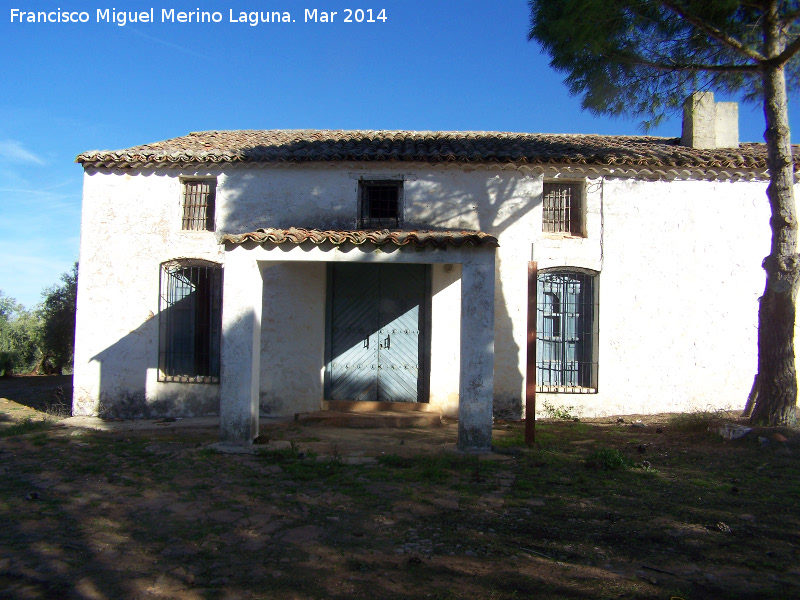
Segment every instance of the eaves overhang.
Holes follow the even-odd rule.
[[[337,163],[423,163],[445,165],[505,165],[520,168],[540,166],[570,165],[576,167],[640,169],[665,172],[704,171],[710,170],[741,173],[764,173],[767,167],[766,144],[743,143],[733,148],[699,149],[682,146],[679,139],[651,136],[629,136],[513,133],[505,132],[344,131],[338,130],[236,130],[195,132],[181,137],[119,150],[90,151],[80,154],[75,160],[86,169],[148,169],[240,166]],[[800,169],[800,147],[794,146],[795,170]]]
[[[251,242],[258,244],[288,244],[299,245],[305,243],[319,245],[328,243],[337,246],[348,244],[359,245],[369,244],[380,246],[390,245],[397,246],[432,247],[438,248],[472,246],[479,247],[499,247],[497,237],[479,231],[455,230],[434,231],[430,230],[325,230],[298,228],[293,227],[288,229],[272,228],[263,228],[250,232],[238,234],[226,234],[220,237],[220,243],[228,245],[239,245]]]

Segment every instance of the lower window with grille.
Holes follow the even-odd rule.
[[[173,261],[161,264],[159,328],[159,381],[202,383],[218,383],[220,371],[221,310],[222,298],[222,267],[216,264],[204,261]]]
[[[596,276],[589,273],[566,270],[554,270],[539,273],[537,279],[536,389],[540,392],[561,393],[597,393],[597,340],[595,317],[597,313],[596,290]]]

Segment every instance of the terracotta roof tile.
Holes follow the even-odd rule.
[[[703,150],[680,146],[679,139],[648,136],[621,136],[471,132],[357,131],[325,130],[238,130],[196,132],[177,138],[115,151],[91,151],[80,154],[75,160],[85,167],[110,167],[133,168],[218,163],[266,163],[344,161],[395,161],[399,162],[553,164],[636,167],[763,170],[767,164],[765,144],[743,143],[737,148]],[[800,168],[800,146],[794,146],[796,162]]]
[[[497,247],[499,242],[496,237],[477,231],[434,231],[412,230],[325,230],[294,228],[285,229],[263,228],[255,231],[241,234],[225,234],[221,239],[222,243],[239,244],[247,242],[283,244],[283,243],[298,244],[309,242],[319,245],[326,242],[338,245],[349,243],[357,245],[372,243],[379,246],[389,244],[400,246],[412,244],[419,247],[429,246],[440,247],[469,245],[474,246]]]

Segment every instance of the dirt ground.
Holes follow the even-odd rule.
[[[43,412],[58,413],[70,397],[69,378],[36,377],[0,381],[0,598],[159,599],[473,598],[478,599],[523,598],[800,598],[800,436],[796,430],[758,429],[733,442],[707,430],[736,420],[722,414],[623,416],[585,422],[538,422],[535,448],[523,446],[523,423],[495,423],[495,453],[479,456],[456,453],[456,422],[437,429],[340,429],[281,423],[265,426],[255,454],[222,454],[210,448],[218,433],[212,425],[165,421],[131,431],[124,421],[104,432],[64,425]]]

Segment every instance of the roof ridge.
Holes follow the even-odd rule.
[[[490,130],[440,130],[386,129],[332,129],[326,128],[322,129],[306,128],[281,128],[277,129],[215,129],[191,131],[187,135],[170,139],[181,139],[181,137],[196,136],[207,134],[249,133],[310,133],[314,134],[327,133],[350,134],[361,134],[365,133],[376,134],[446,135],[469,136],[488,136],[492,135],[513,136],[536,136],[581,137],[594,137],[673,140],[681,138],[673,136],[660,136],[645,134],[609,134],[595,133],[533,132]]]

